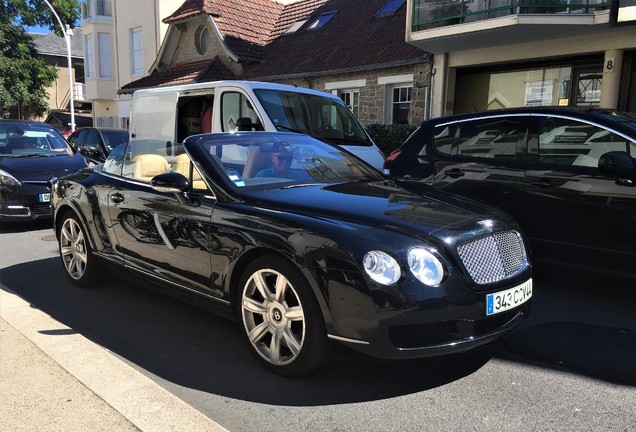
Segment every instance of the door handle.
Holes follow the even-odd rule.
[[[120,203],[124,201],[125,199],[125,198],[122,194],[116,193],[115,193],[110,196],[111,201],[115,203]]]
[[[452,168],[444,172],[444,174],[452,178],[457,178],[461,177],[465,175],[460,169],[456,168]]]

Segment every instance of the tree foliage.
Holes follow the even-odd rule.
[[[38,26],[47,27],[59,35],[63,34],[53,13],[42,0],[0,0],[0,117],[6,118],[13,114],[25,118],[44,115],[48,106],[46,89],[57,77],[57,72],[54,67],[46,65],[42,58],[38,55],[33,40],[25,29],[30,26]],[[80,16],[80,10],[78,0],[50,0],[62,22],[74,27]]]

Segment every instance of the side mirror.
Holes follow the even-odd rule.
[[[253,122],[251,118],[247,117],[242,117],[237,120],[236,125],[236,130],[241,131],[252,131],[252,129],[257,130],[263,129],[260,123],[261,122]]]
[[[636,164],[633,158],[631,158],[629,154],[623,151],[614,151],[605,153],[599,158],[598,167],[601,173],[619,177],[617,183],[622,185],[633,186],[636,178]]]
[[[181,194],[187,192],[190,188],[190,184],[187,178],[181,174],[174,172],[167,173],[164,173],[156,176],[151,179],[151,185],[153,189],[159,192]]]

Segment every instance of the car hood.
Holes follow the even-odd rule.
[[[17,179],[21,181],[46,181],[52,176],[60,177],[64,175],[72,173],[86,167],[86,162],[79,154],[72,155],[61,155],[34,157],[8,157],[0,159],[0,169],[7,171]]]
[[[516,228],[516,224],[505,214],[493,208],[474,201],[445,193],[421,184],[409,184],[404,186],[392,181],[359,182],[329,185],[304,186],[257,193],[263,205],[282,212],[289,212],[327,219],[335,219],[362,224],[378,229],[398,231],[424,239],[434,233],[436,237],[442,238],[450,236],[455,238],[491,232],[496,224],[499,229],[508,228]]]

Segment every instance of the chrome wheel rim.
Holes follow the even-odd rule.
[[[282,366],[293,362],[301,352],[305,338],[305,317],[299,297],[293,286],[283,274],[271,269],[262,269],[254,273],[247,282],[243,290],[242,301],[242,315],[244,326],[250,342],[258,354],[265,360],[273,365]]]
[[[65,220],[62,226],[60,234],[60,251],[65,268],[70,277],[76,280],[80,280],[86,271],[87,257],[87,251],[85,238],[79,225],[74,219],[70,218]]]

